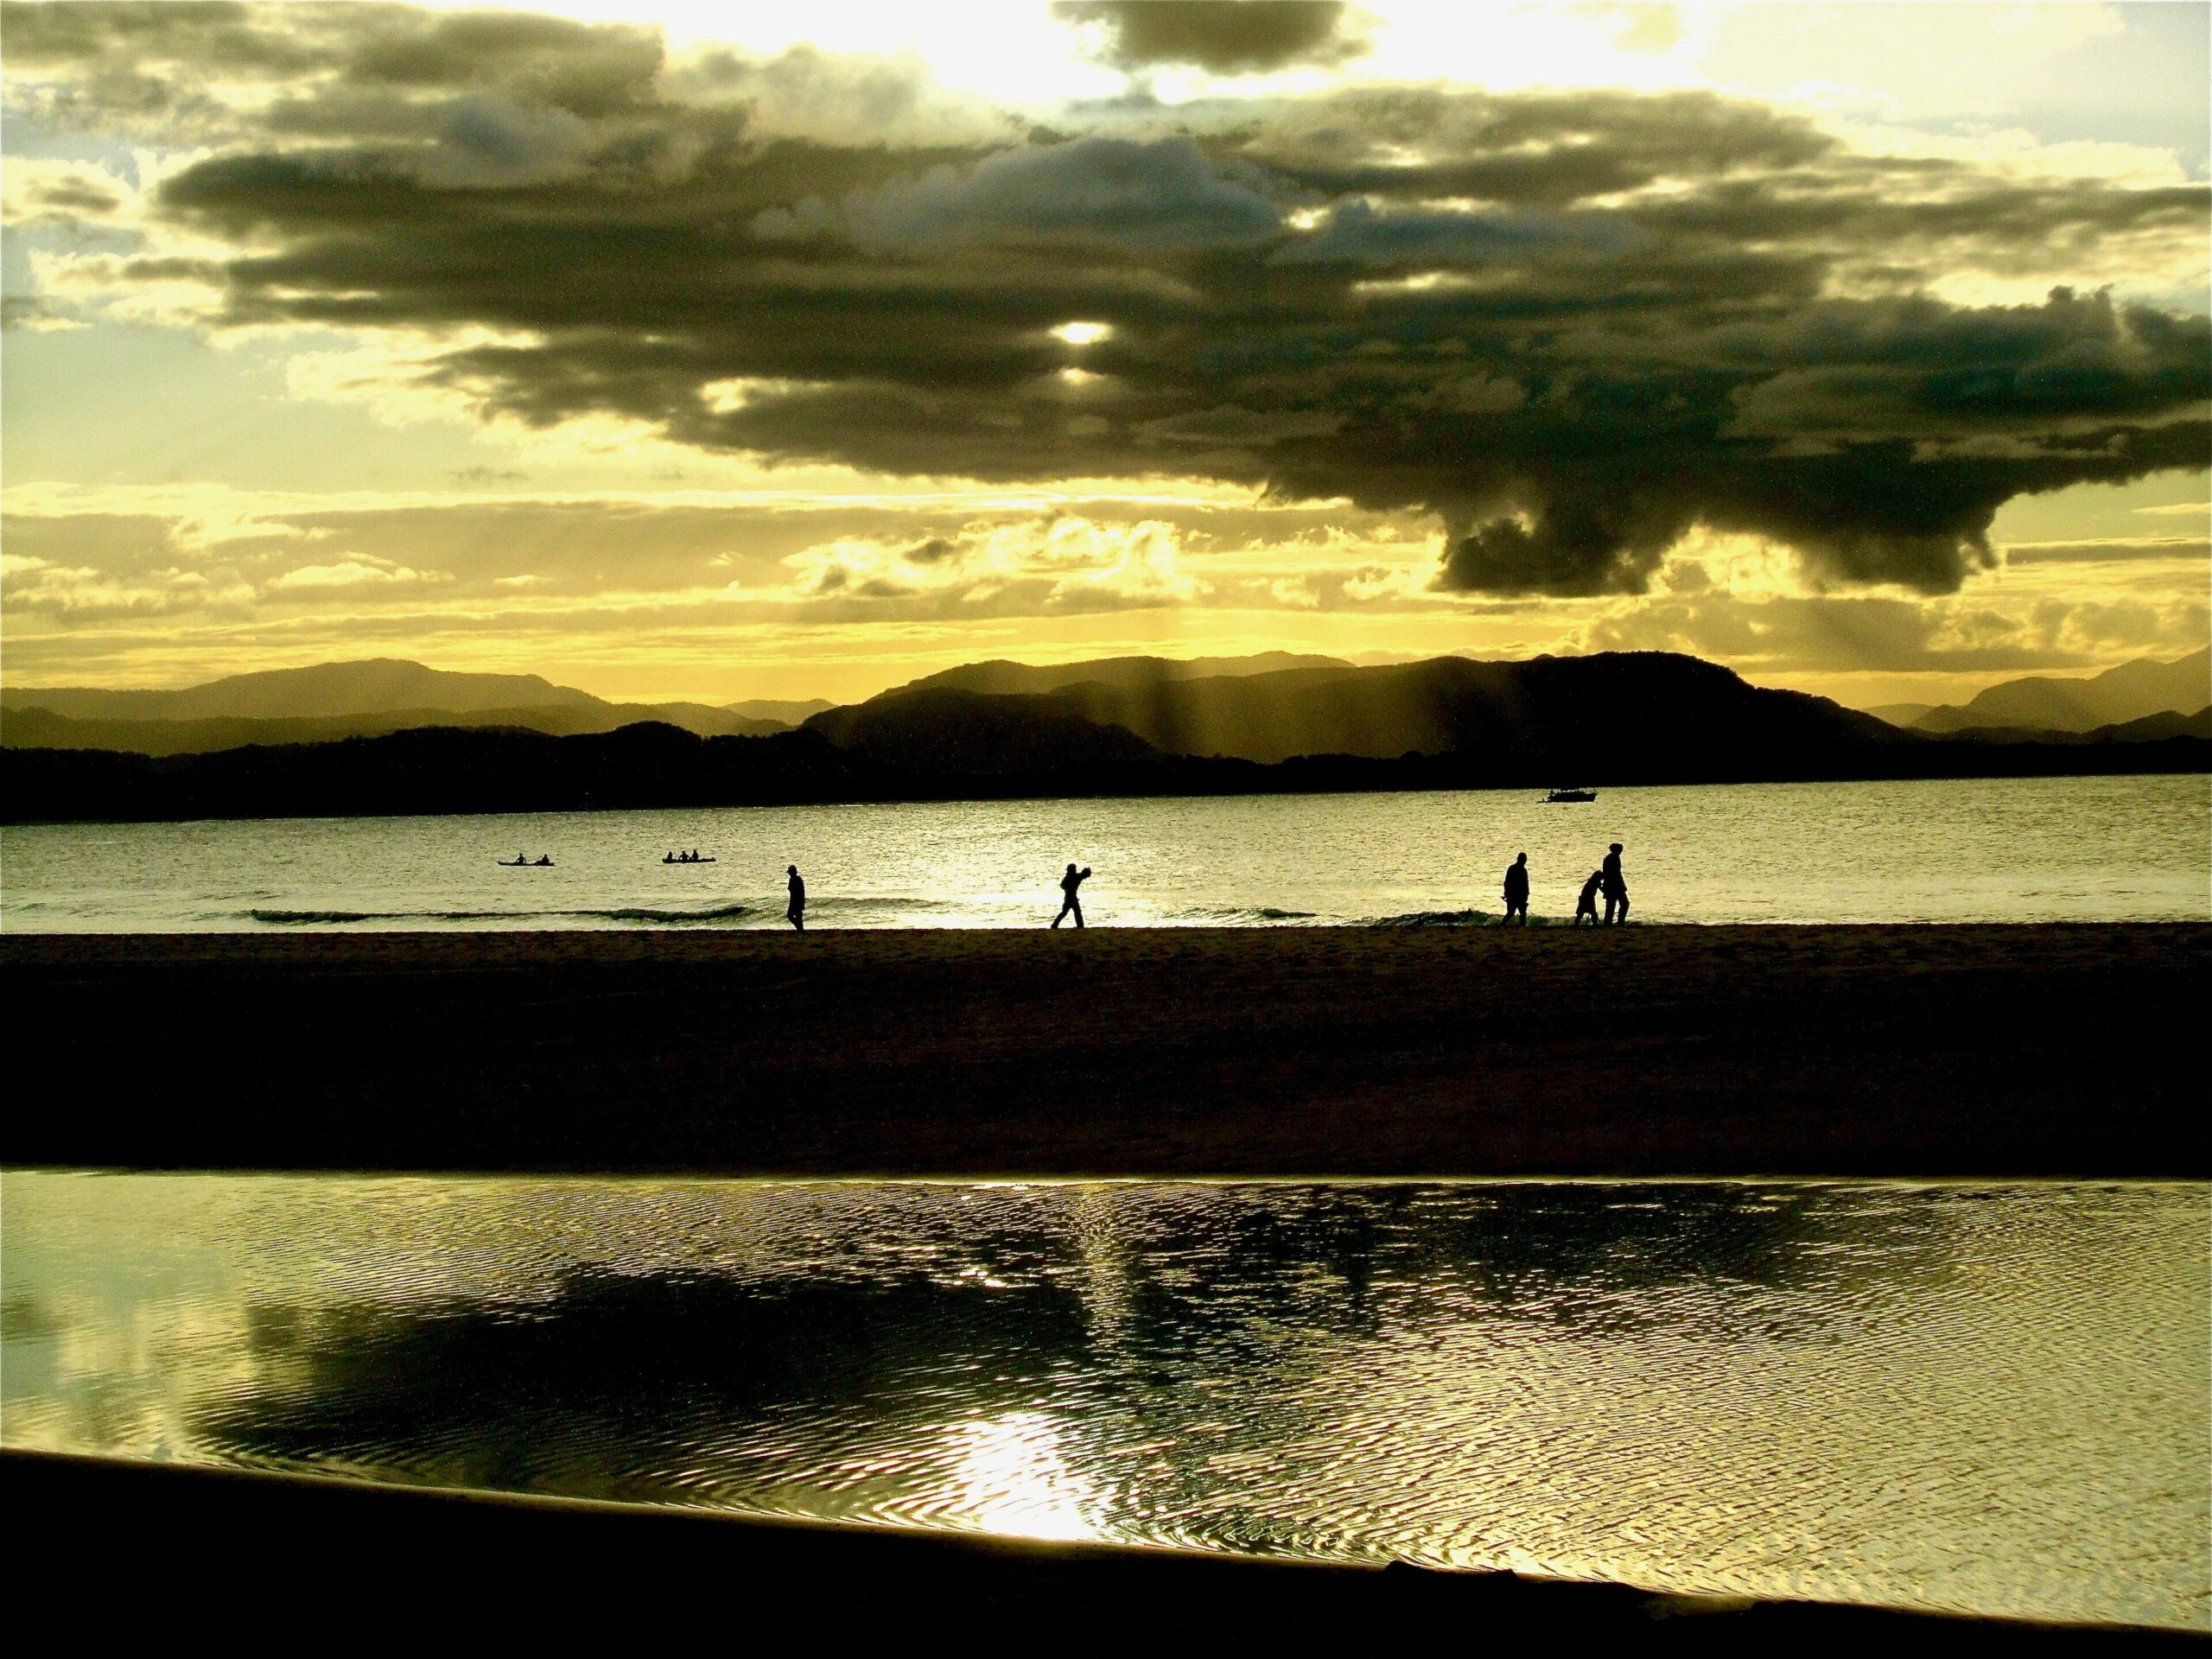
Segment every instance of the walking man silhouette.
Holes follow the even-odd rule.
[[[1601,867],[1602,886],[1605,904],[1605,923],[1610,925],[1625,922],[1629,909],[1629,898],[1622,867],[1623,843],[1611,843],[1609,852]]]
[[[1529,877],[1527,866],[1528,855],[1522,851],[1503,874],[1503,893],[1505,909],[1504,921],[1510,924],[1517,915],[1522,925],[1527,925],[1529,890]]]
[[[1077,930],[1082,930],[1085,926],[1078,893],[1080,884],[1092,874],[1089,868],[1079,868],[1071,861],[1059,884],[1064,894],[1064,905],[1051,926],[1056,930],[1064,919],[1071,914]]]
[[[787,867],[787,879],[788,901],[786,917],[796,931],[803,933],[804,930],[804,919],[806,903],[806,891],[804,880],[794,864]]]

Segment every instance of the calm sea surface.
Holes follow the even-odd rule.
[[[1489,919],[1499,910],[1499,874],[1516,852],[1529,851],[1538,918],[1571,917],[1575,890],[1615,839],[1623,842],[1637,918],[1675,922],[2204,919],[2212,915],[2212,779],[2175,776],[1605,790],[1594,804],[1545,806],[1534,793],[1498,791],[1151,800],[1054,801],[11,828],[0,830],[0,928],[10,931],[708,926],[781,926],[785,865],[802,867],[817,925],[1022,925],[1050,919],[1060,868],[1071,859],[1095,869],[1084,904],[1096,924],[1329,924]],[[665,851],[696,847],[715,864],[665,866]],[[499,868],[519,852],[556,861],[549,869]]]
[[[2004,1613],[2205,1626],[2212,1451],[2212,1188],[2183,1185],[1802,1183],[1114,1184],[981,1185],[32,1174],[6,1175],[0,1428],[7,1445],[942,1528],[1601,1576],[1672,1589],[1794,1594]]]

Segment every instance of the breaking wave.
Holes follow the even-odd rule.
[[[726,919],[748,913],[755,906],[743,903],[733,903],[693,910],[670,910],[640,907],[632,907],[552,913],[661,925],[707,922]]]
[[[1364,923],[1366,926],[1398,928],[1498,926],[1503,920],[1499,914],[1471,909],[1459,911],[1419,912],[1375,918]],[[1537,915],[1529,918],[1527,925],[1538,928],[1571,925],[1567,918]]]
[[[511,910],[361,912],[331,910],[290,910],[255,908],[246,913],[251,920],[270,925],[321,925],[362,923],[504,922],[599,920],[663,925],[707,923],[733,918],[752,912],[752,905],[735,903],[691,910],[628,907],[526,911]]]

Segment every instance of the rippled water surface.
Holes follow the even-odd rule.
[[[2203,920],[2212,916],[2212,779],[2185,776],[1606,789],[1592,804],[1545,806],[1534,792],[1487,791],[1224,798],[939,804],[370,819],[14,827],[0,830],[0,925],[10,931],[143,929],[780,927],[787,863],[804,870],[817,926],[1022,925],[1050,919],[1059,871],[1071,858],[1095,869],[1084,904],[1096,923],[1303,923],[1478,920],[1497,913],[1501,873],[1517,851],[1529,852],[1536,918],[1571,918],[1576,889],[1615,840],[1624,842],[1636,916],[1662,922]],[[686,867],[660,862],[673,848],[702,849],[717,862]],[[518,852],[555,858],[552,868],[500,868]]]
[[[5,1316],[0,1431],[11,1445],[919,1525],[1597,1575],[1674,1588],[1802,1594],[1967,1610],[2204,1626],[2212,1470],[2212,1190],[2195,1185],[1615,1183],[983,1185],[10,1174],[4,1179]]]

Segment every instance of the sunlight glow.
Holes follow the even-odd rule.
[[[1064,323],[1051,330],[1053,336],[1071,346],[1084,347],[1109,338],[1113,332],[1111,326],[1103,322],[1077,321]]]

